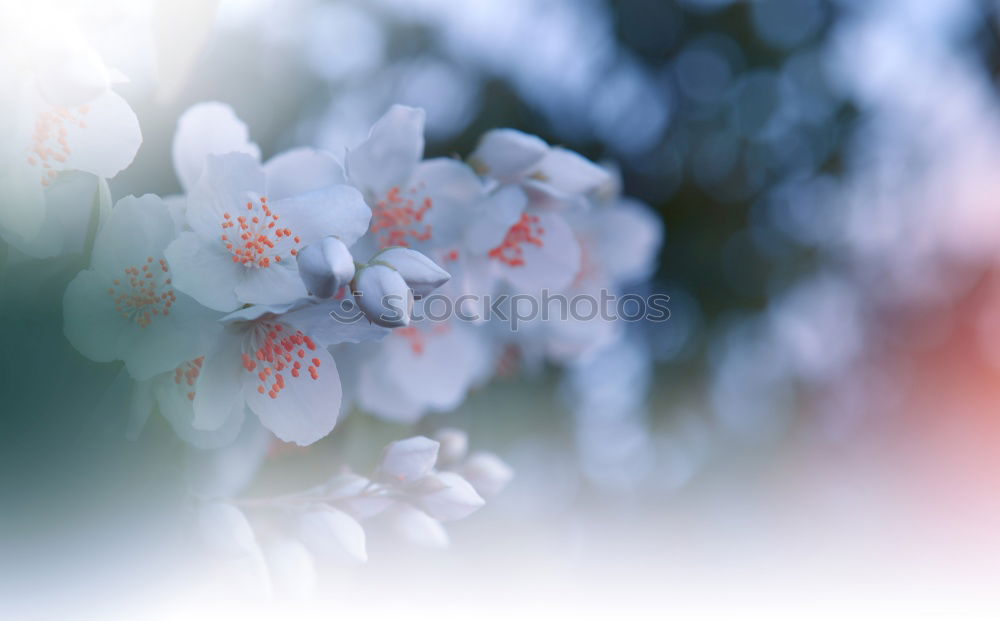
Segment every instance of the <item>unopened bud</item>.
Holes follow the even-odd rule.
[[[514,475],[513,469],[493,453],[474,453],[462,466],[459,472],[476,490],[483,498],[488,498],[497,494],[510,482]]]
[[[376,264],[362,267],[356,274],[352,284],[352,290],[359,307],[366,317],[374,324],[388,328],[405,327],[410,323],[414,297],[412,291],[398,271],[386,265]]]
[[[387,265],[398,271],[417,298],[427,295],[450,280],[451,275],[422,253],[405,247],[392,247],[378,253],[372,260],[373,263]]]
[[[297,262],[300,276],[308,291],[318,298],[329,298],[335,295],[340,288],[349,283],[355,276],[355,266],[353,257],[345,244],[338,238],[329,236],[311,244],[300,250],[297,256]]]
[[[485,502],[472,485],[459,475],[452,472],[437,472],[427,476],[416,485],[413,491],[417,494],[416,503],[422,510],[435,519],[443,521],[462,519],[483,506]]]
[[[438,452],[438,459],[441,464],[453,464],[465,457],[468,447],[468,435],[464,431],[453,428],[444,428],[437,431],[434,435],[434,439],[440,444]]]

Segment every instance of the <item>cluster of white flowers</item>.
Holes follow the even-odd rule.
[[[617,175],[577,154],[511,128],[487,132],[469,158],[424,158],[424,111],[394,105],[343,158],[312,148],[294,148],[264,161],[246,126],[227,104],[199,103],[180,116],[173,142],[173,165],[184,193],[174,196],[126,196],[113,203],[106,181],[130,165],[142,140],[136,115],[111,86],[121,79],[68,23],[51,41],[26,40],[4,30],[1,45],[43,45],[30,63],[11,69],[12,97],[4,99],[0,189],[7,198],[0,212],[0,236],[26,255],[39,258],[84,253],[90,264],[69,283],[63,298],[64,332],[75,349],[94,362],[121,362],[132,384],[133,430],[140,430],[151,413],[159,412],[185,441],[204,450],[232,445],[250,413],[279,440],[306,447],[329,435],[342,414],[356,408],[391,421],[413,423],[428,413],[455,410],[471,390],[514,366],[578,362],[614,343],[622,329],[614,321],[530,318],[518,329],[454,312],[441,321],[420,321],[434,292],[455,303],[497,295],[590,294],[616,291],[649,275],[662,236],[659,223],[646,206],[621,198]],[[362,521],[380,514],[408,539],[441,548],[448,540],[439,522],[465,517],[505,485],[513,473],[496,455],[465,455],[466,438],[458,431],[444,431],[434,440],[418,437],[389,445],[371,479],[346,472],[313,491],[252,502],[231,497],[205,499],[200,525],[218,545],[264,563],[253,532],[240,508],[284,507],[296,517],[300,538],[281,542],[278,564],[311,562],[300,546],[365,559]],[[342,319],[345,307],[360,311],[360,320]]]
[[[90,266],[71,282],[64,298],[66,336],[81,353],[96,361],[122,360],[149,405],[154,403],[184,438],[205,447],[225,445],[239,432],[246,410],[283,441],[307,446],[331,433],[345,402],[394,421],[414,421],[429,411],[447,411],[459,405],[470,388],[492,376],[504,358],[571,360],[612,341],[617,327],[613,322],[531,321],[519,331],[496,329],[452,316],[440,322],[410,322],[426,295],[440,288],[450,299],[507,291],[521,293],[596,291],[645,276],[660,235],[654,219],[642,206],[616,199],[613,176],[580,156],[514,130],[488,132],[467,164],[452,158],[423,159],[422,111],[395,105],[374,127],[368,140],[347,154],[344,168],[332,155],[311,149],[293,149],[260,164],[258,147],[248,139],[246,126],[222,103],[196,104],[180,119],[172,156],[186,194],[163,199],[153,195],[121,198],[110,211],[95,238]],[[337,318],[351,297],[368,320],[348,321]],[[350,368],[351,384],[345,391],[338,366]]]
[[[276,590],[281,597],[308,594],[316,582],[316,560],[349,565],[367,562],[366,533],[361,523],[378,522],[400,538],[415,545],[433,548],[446,548],[450,541],[442,523],[464,518],[486,504],[484,499],[499,493],[514,475],[508,466],[490,452],[467,455],[468,439],[462,431],[442,428],[435,436],[436,440],[419,436],[391,443],[384,450],[377,467],[369,478],[345,469],[321,485],[301,492],[274,497],[230,500],[206,499],[197,510],[197,528],[211,559],[237,567],[244,580],[266,593]]]

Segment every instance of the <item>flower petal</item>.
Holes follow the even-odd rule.
[[[133,442],[138,438],[145,427],[154,406],[151,380],[133,381],[129,397],[129,416],[126,431],[126,438]],[[123,370],[118,374],[120,379],[123,375],[125,381],[130,380],[127,371]]]
[[[223,232],[221,225],[225,221],[224,214],[229,213],[235,216],[237,210],[242,209],[246,202],[265,195],[266,179],[264,172],[254,157],[243,153],[231,153],[223,155],[206,155],[204,171],[195,187],[189,194],[187,208],[187,220],[192,229],[207,240],[217,241]]]
[[[234,310],[241,304],[235,292],[236,287],[243,277],[245,269],[242,265],[233,262],[231,256],[220,247],[214,244],[208,244],[194,232],[182,232],[166,249],[164,253],[169,264],[175,288],[189,295],[202,304],[210,308],[224,312]]]
[[[243,393],[251,410],[260,418],[262,424],[282,440],[303,446],[311,444],[324,437],[334,428],[338,417],[342,395],[341,383],[335,362],[325,349],[321,347],[309,352],[309,357],[320,361],[315,380],[305,371],[295,378],[291,373],[285,374],[284,388],[273,398],[258,390],[262,385],[256,373],[242,372]]]
[[[280,215],[282,223],[290,228],[301,240],[301,244],[305,245],[316,241],[323,237],[334,235],[338,237],[349,247],[367,232],[371,216],[371,211],[358,191],[350,186],[336,185],[275,202],[271,207]]]
[[[277,155],[266,162],[264,168],[267,179],[267,195],[269,200],[276,201],[336,185],[342,185],[347,183],[343,169],[339,162],[329,153],[308,148],[297,148]]]
[[[420,333],[418,341],[411,341],[411,336],[394,332],[382,343],[387,353],[383,372],[394,378],[394,382],[403,393],[437,411],[449,411],[460,405],[469,390],[489,369],[489,349],[478,331],[466,327],[458,322],[448,324],[440,324]],[[421,330],[418,324],[412,329]],[[439,331],[433,328],[446,328]]]
[[[142,380],[175,368],[182,363],[196,357],[204,351],[206,343],[212,342],[222,328],[216,321],[218,314],[205,308],[186,295],[179,294],[170,309],[170,316],[155,316],[150,323],[139,330],[122,357],[131,376],[136,379]]]
[[[68,123],[64,125],[67,132],[65,138],[69,152],[63,168],[89,172],[101,177],[110,178],[131,164],[142,141],[138,120],[133,110],[122,97],[110,90],[87,104],[80,124]]]
[[[45,206],[38,206],[38,213],[44,214],[44,220],[32,238],[11,236],[11,242],[23,252],[33,257],[40,258],[82,253],[86,237],[91,229],[92,219],[96,217],[95,202],[98,183],[98,178],[91,174],[74,171],[60,172],[44,190]]]
[[[374,359],[363,365],[360,371],[357,394],[359,406],[366,411],[386,420],[403,423],[411,423],[417,421],[426,411],[427,407],[404,393],[394,384],[392,379],[380,370],[378,362],[380,358],[377,354]]]
[[[193,105],[182,114],[178,122],[172,145],[172,156],[174,168],[184,190],[189,193],[196,185],[205,167],[205,163],[207,155],[219,155],[232,152],[246,153],[256,160],[260,159],[260,152],[258,146],[250,140],[247,125],[240,120],[229,105],[218,102],[204,102]]]
[[[611,181],[611,177],[607,171],[573,151],[558,147],[551,149],[532,171],[533,175],[562,193],[574,195],[585,194]]]
[[[162,259],[165,250],[175,235],[175,225],[169,210],[163,200],[151,193],[140,197],[129,196],[119,200],[115,205],[108,220],[104,223],[95,240],[92,262],[93,268],[111,277],[121,277],[123,268],[145,265],[149,256]]]
[[[286,304],[308,295],[304,285],[293,262],[273,262],[269,267],[259,267],[241,268],[242,274],[235,287],[235,292],[240,301],[245,303],[269,305]],[[236,265],[229,259],[230,264]]]
[[[568,286],[579,272],[581,255],[579,243],[572,230],[564,218],[557,214],[549,212],[535,213],[538,218],[538,226],[544,230],[543,245],[539,247],[532,244],[522,244],[524,265],[514,266],[500,264],[502,272],[510,284],[520,292],[535,293],[543,289],[560,290]]]
[[[130,343],[128,339],[135,338],[135,324],[123,317],[116,311],[113,297],[107,293],[112,280],[92,270],[83,270],[68,285],[63,298],[64,332],[67,338],[76,350],[88,358],[98,362],[108,362],[119,359]]]
[[[317,343],[327,346],[343,343],[358,343],[364,341],[377,341],[390,334],[390,330],[371,323],[363,317],[349,297],[342,300],[332,300],[307,304],[284,315],[282,320],[312,337]],[[343,305],[353,305],[353,310],[348,313]]]
[[[655,268],[657,254],[662,243],[663,231],[662,222],[649,207],[636,201],[621,201],[615,206],[601,211],[600,225],[597,250],[603,270],[617,283],[628,284],[648,277]]]
[[[507,232],[520,218],[527,204],[527,198],[521,188],[513,185],[504,186],[476,205],[472,212],[466,233],[465,244],[468,249],[477,254],[485,254],[502,243]]]
[[[40,177],[33,172],[37,169],[7,161],[0,163],[0,193],[4,198],[3,204],[0,208],[0,231],[5,239],[20,249],[25,246],[38,235],[46,216],[46,202]]]
[[[501,181],[512,181],[524,174],[541,160],[549,150],[549,146],[540,138],[512,129],[494,129],[483,135],[476,149],[468,159],[480,173]]]
[[[457,242],[470,215],[472,208],[483,198],[483,184],[470,167],[459,161],[451,158],[436,158],[419,163],[406,185],[412,188],[424,187],[423,194],[430,199],[432,207],[427,212],[422,223],[428,225],[433,235],[433,247],[437,248]]]
[[[214,449],[230,445],[240,433],[245,417],[244,412],[245,408],[242,400],[234,400],[230,411],[221,427],[211,430],[198,429],[194,427],[194,404],[190,394],[196,395],[197,384],[189,387],[185,381],[177,382],[173,373],[167,373],[153,379],[152,390],[161,414],[170,424],[179,437],[193,446],[203,449]]]
[[[233,415],[242,416],[243,397],[240,383],[242,343],[241,334],[234,331],[223,333],[206,356],[199,374],[196,393],[194,398],[192,427],[198,430],[211,431],[219,429],[229,423]]]
[[[347,178],[370,199],[383,196],[394,186],[401,186],[410,176],[423,156],[424,144],[423,135],[425,112],[421,109],[395,105],[372,127],[368,140],[346,155]]]

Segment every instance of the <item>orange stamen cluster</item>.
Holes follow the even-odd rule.
[[[238,215],[234,218],[229,212],[224,212],[221,226],[224,232],[220,238],[226,248],[232,255],[233,262],[249,267],[269,267],[272,261],[281,262],[282,256],[279,252],[275,253],[276,243],[290,241],[297,246],[302,240],[288,228],[276,226],[280,216],[273,212],[267,202],[267,197],[260,197],[259,202],[249,201],[246,204],[247,213]],[[295,246],[288,252],[293,257],[297,255],[298,250]]]
[[[308,351],[316,351],[317,346],[311,338],[300,331],[290,333],[283,324],[272,324],[264,322],[258,326],[255,340],[260,343],[250,347],[250,353],[246,352],[242,353],[242,365],[248,373],[256,373],[259,383],[256,390],[261,394],[266,394],[274,400],[286,386],[286,380],[282,372],[288,369],[292,378],[300,378]],[[317,357],[312,357],[306,364],[305,370],[313,381],[318,379],[318,371],[322,361]]]
[[[134,321],[142,328],[148,327],[155,316],[167,316],[176,300],[176,295],[171,285],[172,281],[169,275],[169,267],[164,259],[159,260],[158,265],[154,265],[154,258],[150,256],[140,269],[134,265],[124,269],[125,278],[113,279],[113,286],[106,291],[114,300],[116,310],[121,316]],[[160,276],[167,276],[164,280],[160,282]]]
[[[521,216],[520,220],[509,229],[502,243],[488,252],[489,257],[513,267],[521,266],[525,264],[523,256],[523,245],[527,243],[540,247],[544,246],[544,229],[538,225],[539,220],[537,216],[526,213]]]
[[[433,208],[433,199],[425,195],[421,200],[417,195],[426,187],[422,183],[417,186],[410,188],[406,196],[398,186],[390,189],[385,199],[377,202],[373,213],[371,230],[375,233],[384,232],[377,237],[381,247],[398,246],[409,246],[410,239],[417,241],[426,241],[432,238],[432,226],[421,223],[429,210]]]
[[[190,361],[184,362],[175,369],[174,378],[175,383],[181,387],[185,386],[193,388],[186,393],[187,398],[193,401],[196,393],[193,389],[199,376],[204,360],[203,356]]]
[[[35,128],[32,138],[33,142],[27,157],[27,163],[32,166],[42,166],[41,184],[47,187],[58,173],[53,168],[53,162],[61,164],[65,162],[71,153],[67,138],[68,134],[67,125],[74,125],[82,129],[86,127],[86,122],[82,119],[89,111],[89,107],[84,105],[72,110],[62,107],[57,107],[41,112],[36,119]]]

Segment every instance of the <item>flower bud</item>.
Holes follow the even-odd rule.
[[[387,265],[398,271],[417,298],[427,295],[450,280],[451,275],[422,253],[405,247],[391,247],[380,252],[374,256],[371,263]]]
[[[440,445],[438,451],[438,461],[442,464],[453,464],[465,457],[468,447],[468,435],[464,431],[453,428],[444,428],[439,430],[434,434],[434,438]]]
[[[394,442],[385,447],[378,468],[378,472],[380,476],[394,482],[410,482],[425,476],[431,472],[438,458],[439,443],[423,436],[418,436]]]
[[[339,239],[333,236],[328,236],[301,249],[296,257],[300,276],[308,291],[319,298],[330,298],[343,286],[349,283],[355,274],[355,265],[351,254],[346,245]]]
[[[438,472],[427,476],[416,485],[412,491],[417,494],[416,503],[425,513],[438,520],[444,521],[462,519],[483,506],[485,502],[472,485],[459,475],[452,472]]]
[[[459,472],[476,490],[480,495],[486,498],[496,495],[510,482],[514,474],[513,470],[497,456],[490,453],[474,453],[462,466]]]
[[[357,272],[352,283],[352,290],[359,307],[366,317],[374,324],[388,328],[405,327],[410,323],[414,297],[413,293],[399,272],[387,265],[376,264],[363,267]]]

